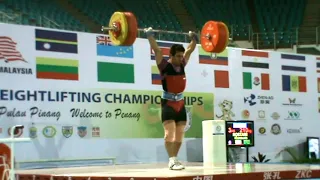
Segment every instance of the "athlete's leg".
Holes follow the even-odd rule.
[[[181,111],[179,113],[177,117],[176,124],[175,138],[174,147],[174,153],[175,157],[177,157],[182,143],[183,141],[185,132],[184,131],[186,124],[187,120],[186,122],[187,117],[186,114],[186,110],[184,106]],[[185,167],[177,160],[176,164],[178,164],[180,168],[184,169]]]
[[[182,143],[183,142],[184,134],[185,133],[184,130],[186,125],[186,121],[179,121],[177,122],[176,123],[175,135],[174,150],[174,156],[178,157],[177,156],[179,151]]]
[[[169,158],[170,158],[174,157],[174,153],[175,137],[176,125],[174,120],[169,120],[169,119],[167,120],[163,120],[164,133],[165,147],[167,151]]]
[[[175,121],[177,113],[173,108],[167,105],[166,106],[165,99],[162,104],[162,118],[164,129],[165,138],[164,136],[165,142],[165,146],[169,157],[169,161],[168,165],[169,169],[174,170],[179,170],[183,169],[183,166],[180,165],[176,159],[175,152],[175,141],[176,127],[176,123]]]

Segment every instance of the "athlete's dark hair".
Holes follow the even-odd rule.
[[[186,49],[182,46],[184,45],[179,44],[175,44],[171,46],[170,51],[171,56],[176,56],[174,55],[178,52],[183,52],[184,54],[185,50]]]

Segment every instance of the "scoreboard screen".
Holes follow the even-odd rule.
[[[247,147],[251,147],[254,146],[254,122],[252,121],[226,121],[226,138],[227,146]]]

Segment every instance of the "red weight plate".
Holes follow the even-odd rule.
[[[218,34],[218,27],[217,22],[213,21],[209,21],[207,22],[206,22],[201,31],[201,45],[203,49],[207,52],[214,52],[217,44],[217,38],[213,36],[216,34]],[[209,39],[206,37],[207,35],[211,36],[211,39]]]
[[[128,34],[127,38],[123,44],[123,46],[131,46],[135,41],[137,37],[138,31],[138,26],[136,18],[134,14],[130,12],[124,12],[125,15],[127,20],[128,26],[129,27],[128,30]]]
[[[217,47],[216,45],[215,53],[220,53],[224,51],[227,46],[229,38],[229,32],[227,26],[222,22],[218,22],[218,30],[219,28],[218,34],[219,32],[218,38]]]
[[[219,53],[223,52],[223,51],[226,47],[228,43],[229,36],[229,32],[226,25],[224,23],[215,21],[209,21],[207,22],[206,22],[202,29],[201,34],[201,43],[202,47],[206,52]],[[207,39],[206,35],[210,35],[211,39]]]
[[[5,165],[6,163],[9,167],[10,169],[11,165],[11,153],[10,149],[6,144],[0,143],[0,156],[6,157],[5,158],[5,162],[6,160]],[[0,178],[2,178],[4,173],[4,167],[2,166],[0,166]],[[2,158],[0,158],[0,164],[3,164],[4,163]],[[7,180],[6,178],[4,179]],[[4,176],[6,177],[8,176]]]

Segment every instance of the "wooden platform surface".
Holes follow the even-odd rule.
[[[54,180],[64,179],[68,177],[72,179],[87,179],[90,177],[91,180],[96,179],[102,179],[111,178],[111,180],[158,180],[170,179],[181,180],[200,180],[223,179],[233,179],[235,178],[241,180],[278,179],[292,179],[315,178],[320,178],[320,165],[297,165],[275,164],[248,164],[244,163],[234,164],[204,165],[201,163],[186,163],[186,170],[174,171],[168,169],[167,164],[163,163],[161,164],[143,164],[125,165],[103,166],[76,167],[68,168],[43,169],[29,170],[19,170],[15,173],[19,174],[19,179],[22,180],[30,179],[31,176],[34,176],[46,179],[49,177],[54,177]]]

